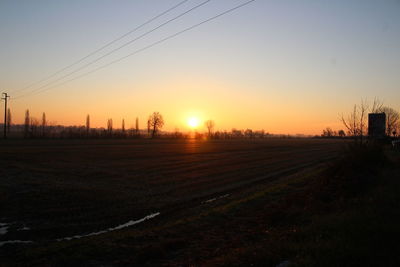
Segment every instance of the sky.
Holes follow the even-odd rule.
[[[11,97],[9,102],[14,123],[22,123],[27,108],[34,117],[40,118],[43,111],[51,124],[84,125],[87,114],[90,114],[92,127],[106,127],[108,117],[112,118],[117,129],[124,118],[127,127],[133,126],[138,116],[141,128],[146,128],[145,121],[152,112],[157,111],[163,115],[165,122],[164,131],[190,131],[187,120],[194,116],[202,122],[209,119],[214,120],[216,130],[250,129],[282,134],[319,134],[326,126],[338,130],[344,128],[339,119],[341,115],[349,113],[354,105],[364,99],[371,101],[376,97],[389,106],[400,111],[400,1],[392,0],[377,1],[361,0],[334,1],[322,0],[259,0],[102,69],[69,82],[63,82],[127,55],[242,3],[247,0],[213,0],[69,76],[64,76],[120,46],[138,37],[206,0],[190,0],[168,13],[85,60],[42,82],[38,82],[80,59],[182,1],[177,0],[0,0],[0,92],[7,92]],[[201,122],[198,131],[206,131]],[[0,108],[2,118],[4,106],[2,101]]]

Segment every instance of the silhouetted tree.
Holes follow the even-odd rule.
[[[215,124],[213,120],[207,120],[205,123],[206,128],[207,126],[208,133],[208,137],[211,137],[213,132],[213,130],[215,126]]]
[[[46,131],[46,126],[47,122],[46,120],[46,116],[45,112],[43,112],[42,117],[41,129],[42,133],[42,137],[45,137]]]
[[[265,131],[263,129],[260,131],[256,132],[257,136],[260,138],[264,138],[265,136]]]
[[[242,130],[238,130],[234,128],[231,130],[231,136],[234,138],[239,138],[243,137]]]
[[[40,124],[38,119],[34,118],[31,118],[30,121],[30,135],[33,137],[37,137],[38,135],[39,129],[38,129]]]
[[[345,130],[339,130],[338,132],[338,136],[341,137],[345,137],[346,135],[344,131]]]
[[[383,104],[379,99],[375,98],[371,108],[371,112],[374,113],[378,113],[382,112]]]
[[[24,137],[27,138],[28,138],[30,134],[29,135],[30,125],[30,118],[29,109],[27,109],[25,113],[24,131]]]
[[[327,129],[324,129],[322,134],[320,135],[323,137],[331,137],[335,135],[333,130],[329,127],[325,128]]]
[[[163,127],[164,123],[164,121],[162,116],[159,112],[155,112],[151,115],[150,115],[148,120],[149,122],[150,128],[152,128],[152,138],[154,138],[158,131]]]
[[[398,112],[392,108],[388,107],[382,107],[380,110],[380,111],[385,113],[386,115],[386,132],[387,136],[395,135],[392,133],[396,132],[397,125],[399,124],[400,115],[399,112]]]
[[[122,119],[122,123],[121,128],[122,136],[125,137],[125,123],[124,119]]]
[[[150,119],[148,119],[147,124],[147,133],[148,137],[150,134],[150,130],[151,126],[150,123]]]
[[[89,113],[86,117],[86,135],[89,136],[90,132],[90,118]]]
[[[113,126],[113,121],[112,119],[108,119],[107,124],[107,131],[109,136],[112,136]]]
[[[181,134],[179,128],[175,127],[174,136],[176,138],[182,138],[182,132]]]
[[[246,129],[244,133],[245,137],[249,138],[253,138],[253,131],[250,129]]]
[[[7,132],[10,133],[10,131],[12,123],[12,120],[11,111],[9,107],[7,110],[7,123],[6,121]]]
[[[366,118],[366,116],[368,112],[368,105],[366,101],[362,100],[360,104],[361,105],[354,105],[353,111],[346,119],[342,113],[341,120],[342,122],[347,129],[350,136],[354,136],[356,142],[359,137],[361,144],[363,140],[363,136],[365,132]],[[376,106],[375,101],[374,104],[373,109],[376,109],[375,104]]]
[[[135,126],[135,134],[138,135],[139,135],[139,121],[138,117],[136,117]]]

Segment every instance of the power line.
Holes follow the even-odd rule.
[[[75,70],[52,81],[38,88],[33,90],[33,92],[47,87],[52,85],[61,80],[72,75],[89,66],[93,64],[107,56],[113,53],[134,42],[142,38],[160,28],[170,23],[175,20],[192,11],[198,8],[211,1],[212,0],[206,0],[200,4],[188,10],[169,20],[156,27],[149,31],[148,31],[134,39],[129,41],[107,53],[91,61]]]
[[[111,65],[121,61],[127,58],[137,54],[167,41],[195,28],[196,28],[202,25],[218,18],[232,12],[249,4],[257,0],[250,0],[225,11],[214,16],[210,18],[200,22],[166,37],[162,39],[144,47],[133,52],[127,55],[110,62],[94,69],[88,72],[82,74],[75,77],[53,86],[39,91],[33,92],[31,93],[41,93],[73,81],[98,71]],[[28,96],[27,94],[23,95],[13,98],[16,99],[22,98]]]
[[[148,31],[141,35],[127,42],[120,46],[101,56],[93,60],[78,68],[73,71],[66,74],[38,88],[33,90],[32,92],[34,92],[52,85],[53,84],[80,71],[81,70],[93,64],[107,56],[113,53],[134,42],[144,37],[162,27],[170,23],[202,6],[211,1],[212,0],[207,0],[193,7],[173,18]]]
[[[46,81],[60,73],[74,66],[95,54],[101,51],[115,43],[120,40],[133,33],[159,18],[189,1],[190,0],[184,0],[155,16],[131,30],[117,38],[107,43],[101,47],[83,57],[76,61],[62,68],[50,75],[25,87],[18,90],[14,91],[14,93],[23,91],[43,82]]]

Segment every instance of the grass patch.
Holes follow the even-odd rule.
[[[242,210],[256,206],[263,211],[258,215],[251,218],[267,226],[267,234],[257,233],[261,237],[255,242],[247,246],[238,247],[219,256],[209,261],[209,265],[239,266],[246,264],[257,266],[274,266],[285,261],[289,261],[291,266],[400,266],[400,250],[397,244],[400,237],[400,230],[398,226],[400,222],[400,168],[387,160],[384,149],[376,146],[349,146],[340,159],[332,163],[325,169],[291,183],[279,185],[276,193],[285,192],[284,196],[277,201],[273,201],[264,194],[256,194],[249,198],[250,201],[241,207],[236,207],[236,214],[240,213],[244,216],[252,216]]]

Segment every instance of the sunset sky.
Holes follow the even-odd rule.
[[[25,110],[29,108],[31,115],[39,118],[44,111],[50,122],[66,125],[84,125],[86,115],[90,114],[93,127],[105,127],[108,118],[113,118],[116,128],[124,117],[128,128],[134,124],[135,118],[139,117],[141,128],[145,128],[145,121],[150,113],[158,110],[165,118],[165,130],[189,130],[187,121],[191,116],[203,121],[209,119],[215,120],[217,130],[250,129],[285,134],[319,134],[327,125],[337,130],[343,128],[339,120],[340,114],[349,112],[354,104],[363,98],[372,101],[376,96],[387,105],[400,111],[400,1],[391,0],[377,1],[258,0],[217,19],[89,75],[38,93],[29,93],[146,32],[205,0],[190,0],[136,32],[132,33],[106,49],[46,81],[23,90],[27,86],[48,76],[76,61],[182,1],[177,0],[0,0],[0,92],[8,92],[11,97],[10,104],[14,123],[22,123]],[[74,77],[126,55],[242,3],[247,0],[212,0],[206,4],[61,81]],[[2,101],[0,108],[2,119],[4,106]]]

